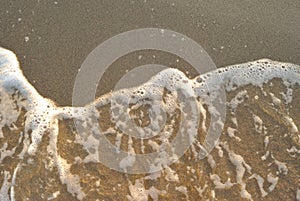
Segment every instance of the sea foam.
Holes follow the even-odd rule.
[[[196,164],[206,157],[212,169],[217,168],[216,161],[210,153],[216,146],[222,154],[218,154],[218,158],[223,158],[223,152],[227,153],[228,161],[235,167],[236,177],[231,182],[229,177],[225,183],[215,172],[211,174],[203,188],[195,185],[194,189],[202,189],[198,196],[204,196],[204,188],[211,189],[209,196],[218,196],[213,188],[218,189],[229,189],[236,185],[240,185],[240,197],[253,200],[251,193],[247,191],[245,175],[250,174],[249,179],[256,178],[263,198],[273,191],[278,181],[278,177],[274,177],[270,171],[265,180],[272,182],[273,187],[266,191],[263,186],[264,179],[260,174],[252,172],[251,165],[247,163],[243,156],[235,153],[226,142],[219,139],[225,126],[226,112],[231,111],[232,119],[240,119],[235,116],[237,107],[249,98],[250,94],[246,89],[234,98],[228,100],[227,94],[250,85],[263,90],[264,85],[279,78],[289,93],[284,93],[283,99],[287,100],[287,104],[293,102],[293,87],[300,85],[300,67],[294,64],[278,62],[266,59],[220,68],[189,80],[182,71],[171,68],[162,71],[143,84],[133,88],[116,91],[104,95],[84,107],[60,107],[49,99],[42,97],[23,75],[15,54],[8,50],[0,47],[0,112],[1,164],[1,191],[0,200],[20,200],[18,181],[19,175],[26,171],[26,167],[34,164],[35,156],[40,154],[44,138],[48,137],[46,152],[47,158],[44,162],[45,171],[56,171],[60,182],[66,186],[68,193],[80,200],[89,196],[83,187],[82,178],[79,173],[74,173],[71,167],[81,164],[103,164],[112,171],[118,171],[128,175],[132,174],[149,175],[137,180],[128,181],[127,192],[127,199],[147,200],[149,195],[154,201],[161,194],[170,194],[167,188],[162,190],[152,185],[148,190],[144,184],[148,178],[156,179],[161,177],[170,178],[169,172],[173,172],[173,183],[179,183],[175,188],[185,196],[192,199],[187,187],[181,184],[178,176],[182,171],[171,165],[180,163],[180,159],[186,152],[190,153],[188,160],[192,160]],[[69,158],[60,151],[59,138],[63,133],[60,122],[73,122],[73,127],[70,143],[79,147],[84,155],[76,154]],[[293,118],[275,109],[262,106],[262,110],[274,119],[278,112],[280,123],[287,127],[287,132],[293,140],[294,147],[299,146],[299,135],[297,126]],[[256,131],[260,135],[268,135],[262,119],[253,113]],[[227,131],[231,141],[238,139],[239,132],[236,120],[232,127],[227,127]],[[278,166],[278,175],[282,173],[282,162],[272,157],[274,164]],[[269,93],[275,105],[280,105],[282,101],[272,93]],[[50,197],[63,195],[59,190],[54,189]],[[17,143],[11,143],[10,138],[16,138]],[[295,194],[299,198],[299,189]],[[262,149],[267,148],[266,142]],[[152,176],[161,171],[160,175]]]

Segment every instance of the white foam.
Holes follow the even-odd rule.
[[[267,150],[266,152],[261,158],[263,161],[267,159],[267,158],[270,154],[269,150],[268,152]]]
[[[180,192],[184,194],[186,197],[186,198],[190,197],[188,195],[187,187],[185,186],[181,186],[183,185],[176,187],[175,186],[175,190]]]
[[[0,150],[0,163],[2,163],[3,159],[6,159],[4,158],[12,156],[15,152],[16,147],[15,147],[11,150],[7,150],[8,144],[6,141],[3,146]]]
[[[211,173],[210,178],[213,182],[215,186],[216,189],[228,189],[230,188],[235,184],[231,182],[229,177],[228,180],[224,183],[221,182],[221,178],[216,174],[212,174]]]
[[[127,199],[131,201],[148,201],[148,194],[143,184],[143,181],[137,179],[133,185],[130,181],[129,186],[130,195],[127,196]]]
[[[295,157],[295,154],[300,154],[300,149],[298,149],[294,146],[293,146],[289,149],[287,149],[287,152],[291,154],[291,155]]]
[[[247,92],[248,91],[244,90],[240,92],[233,98],[232,99],[227,105],[234,111],[235,111],[239,104],[243,103],[246,97],[247,99],[248,95]]]
[[[263,123],[262,119],[258,116],[254,114],[253,113],[253,117],[255,129],[257,133],[261,134],[263,130]]]
[[[282,103],[280,99],[276,97],[273,93],[269,93],[272,99],[272,101],[275,105],[280,106],[281,106]]]
[[[274,161],[277,166],[278,166],[278,170],[280,173],[287,174],[288,173],[288,169],[286,163],[281,162],[275,159]]]
[[[264,180],[260,175],[254,174],[250,176],[249,179],[255,178],[257,181],[262,197],[264,197],[269,194],[264,190],[263,186],[264,182]]]
[[[5,172],[0,173],[4,175],[4,179],[0,190],[0,200],[3,201],[9,201],[11,200],[9,196],[9,190],[11,186],[11,183],[8,181],[11,177],[10,173],[7,171],[3,171]]]
[[[207,182],[206,180],[205,183],[203,187],[198,186],[200,187],[195,187],[195,188],[199,194],[199,197],[202,198],[203,196],[203,194],[208,187]]]
[[[212,169],[216,166],[216,163],[212,155],[210,153],[207,157],[207,160],[209,164]]]
[[[47,198],[47,200],[52,200],[56,198],[57,198],[58,195],[60,195],[60,191],[57,191],[53,193],[52,196]]]
[[[233,138],[240,142],[242,140],[234,134],[237,133],[238,131],[239,130],[229,127],[227,128],[227,133],[230,138]]]
[[[268,146],[270,141],[270,137],[273,137],[271,136],[265,136],[264,141],[264,147],[267,148],[267,146]]]
[[[275,188],[278,182],[279,177],[278,179],[278,177],[274,177],[270,172],[267,176],[267,180],[270,184],[271,182],[271,184],[268,189],[270,193],[271,192],[275,189]]]
[[[166,175],[165,174],[165,178],[167,181],[178,182],[179,182],[179,178],[177,173],[169,167],[167,167],[169,166],[165,167],[164,171]]]
[[[221,159],[223,157],[223,153],[224,153],[220,145],[218,145],[220,144],[216,145],[216,149],[218,149],[218,155]]]
[[[88,105],[80,108],[66,107],[58,107],[51,101],[41,96],[23,75],[16,57],[11,51],[0,48],[0,94],[1,98],[0,109],[0,138],[4,137],[2,127],[13,125],[17,120],[21,112],[21,108],[26,109],[26,118],[24,132],[19,135],[24,136],[23,149],[18,156],[21,160],[26,153],[33,155],[37,152],[37,148],[46,130],[50,128],[50,143],[47,150],[52,161],[47,168],[57,167],[61,183],[66,184],[68,191],[79,200],[84,199],[86,195],[83,191],[79,181],[79,175],[73,175],[70,171],[70,165],[57,153],[58,119],[73,118],[80,123],[82,129],[75,137],[75,141],[83,146],[89,155],[82,160],[77,158],[77,161],[99,163],[101,155],[100,136],[106,132],[113,132],[117,129],[111,127],[109,131],[100,131],[97,125],[93,124],[93,120],[103,118],[96,109],[108,103],[113,103],[111,108],[114,122],[120,130],[139,134],[144,137],[150,137],[160,129],[160,123],[165,121],[164,112],[173,115],[178,108],[187,120],[181,129],[189,137],[196,160],[201,158],[205,149],[209,150],[216,142],[208,141],[202,144],[196,139],[197,128],[193,125],[199,122],[198,115],[202,114],[201,130],[208,131],[205,124],[208,111],[214,120],[210,128],[221,131],[223,127],[222,111],[212,103],[225,101],[220,96],[223,88],[230,92],[241,86],[245,86],[249,84],[260,87],[265,83],[274,78],[281,78],[288,89],[286,94],[282,94],[287,103],[292,101],[292,91],[290,87],[296,84],[300,84],[300,67],[293,64],[277,62],[265,59],[218,69],[214,71],[189,79],[181,71],[174,69],[167,69],[157,74],[146,83],[136,88],[126,89],[104,95]],[[171,145],[169,138],[174,129],[174,121],[170,126],[163,129],[158,139],[162,142],[157,144],[153,139],[148,142],[152,148],[158,151],[168,147],[171,152],[162,152],[154,160],[150,161],[150,170],[156,171],[163,166],[165,174],[158,174],[154,177],[148,177],[154,179],[163,175],[170,181],[175,182],[180,181],[176,172],[169,168],[168,164],[178,159],[177,151]],[[135,130],[127,130],[132,129],[128,111],[124,106],[130,103],[138,105],[139,101],[148,99],[151,106],[152,122],[146,129],[140,127]],[[253,199],[246,189],[246,184],[243,179],[246,169],[250,174],[251,168],[245,161],[241,155],[235,154],[225,143],[218,147],[219,157],[223,157],[223,149],[227,151],[229,159],[236,169],[236,179],[241,188],[241,198]],[[133,200],[147,200],[149,195],[153,200],[158,200],[158,196],[167,192],[152,187],[146,190],[143,184],[143,180],[136,180],[134,184],[129,183],[130,194],[126,198]],[[14,200],[14,185],[17,178],[17,172],[22,170],[18,164],[12,177],[12,184],[8,181],[11,177],[10,172],[4,172],[4,181],[1,188],[0,200],[9,200],[8,193],[11,189],[11,199]],[[135,166],[137,155],[133,148],[133,141],[129,139],[128,146],[130,155],[124,153],[118,162],[120,170],[127,170]],[[247,91],[242,91],[227,105],[234,110],[247,96]],[[217,188],[230,188],[233,184],[229,181],[222,183],[217,175],[212,174],[211,178]],[[7,150],[7,142],[1,148],[0,160],[13,155],[15,149]],[[279,173],[287,174],[288,170],[287,165],[275,159],[274,163],[278,166]],[[293,119],[286,117],[292,133],[298,133],[298,129]],[[179,185],[176,189],[188,197],[188,188]],[[186,100],[192,100],[191,109],[187,111],[184,104]],[[259,126],[257,131],[261,131],[262,121],[254,116],[254,121]],[[282,104],[278,98],[271,94],[273,103],[277,105]],[[277,180],[268,175],[268,181],[275,187]],[[201,197],[207,186],[206,182],[203,188],[196,188]],[[228,128],[228,135],[235,137],[236,131],[232,128]],[[216,164],[211,155],[208,160],[213,169]],[[121,153],[120,144],[120,134],[115,151]],[[259,183],[263,183],[261,177],[253,176]],[[116,110],[124,112],[123,120]],[[165,89],[170,93],[163,100]],[[237,128],[237,120],[234,116],[233,121]],[[204,103],[208,108],[207,112],[203,107]],[[264,191],[260,187],[262,195],[266,195]],[[165,156],[172,159],[167,161]],[[60,195],[56,193],[53,198]],[[215,194],[214,189],[210,193]],[[268,190],[273,191],[273,187]]]
[[[228,152],[230,162],[236,167],[236,178],[237,182],[241,187],[241,189],[240,194],[242,198],[246,198],[247,199],[252,200],[252,196],[251,195],[246,189],[246,184],[243,180],[244,175],[247,168],[248,173],[251,173],[251,167],[245,162],[243,157],[240,155],[236,154],[232,151],[230,150],[228,145],[226,144],[222,144],[223,148]]]

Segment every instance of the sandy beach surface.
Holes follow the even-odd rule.
[[[192,200],[300,200],[300,149],[298,141],[300,124],[300,78],[296,76],[295,84],[285,72],[299,71],[300,57],[300,2],[296,0],[285,1],[208,1],[184,0],[160,1],[156,0],[126,1],[117,0],[111,1],[55,1],[2,1],[0,9],[0,46],[12,50],[18,57],[23,73],[28,80],[41,95],[54,101],[53,103],[37,95],[37,103],[30,100],[23,91],[13,87],[6,91],[7,86],[0,82],[1,107],[0,168],[1,199],[15,200]],[[136,139],[119,128],[112,114],[113,99],[109,95],[92,104],[95,110],[90,111],[88,107],[77,109],[59,106],[71,106],[74,81],[83,62],[93,49],[106,40],[118,34],[135,29],[150,27],[176,31],[189,37],[201,45],[218,67],[228,66],[264,58],[272,59],[244,65],[262,67],[262,71],[275,66],[283,73],[258,86],[248,84],[226,89],[226,117],[223,130],[217,146],[205,159],[200,160],[201,146],[207,133],[207,128],[212,122],[211,117],[217,114],[204,99],[215,94],[200,94],[197,98],[201,114],[197,131],[196,141],[177,162],[164,167],[161,172],[134,174],[127,174],[112,169],[97,161],[101,154],[105,157],[115,157],[111,151],[99,148],[102,152],[98,155],[95,147],[89,146],[100,141],[103,132],[110,143],[127,152],[142,154],[154,152],[158,146],[168,145],[168,140],[173,139],[180,127],[185,112],[194,112],[189,108],[181,109],[172,91],[163,89],[163,100],[171,105],[163,130],[152,141]],[[98,84],[97,97],[110,92],[121,77],[134,67],[149,64],[159,64],[180,69],[188,76],[182,81],[183,85],[197,75],[190,64],[177,56],[157,50],[142,50],[125,55],[117,59],[109,68]],[[129,116],[142,127],[148,127],[151,106],[147,98],[130,104]],[[197,88],[205,78],[201,77],[194,82],[190,81]],[[92,126],[98,126],[101,132],[95,134]],[[28,153],[36,142],[35,154]],[[87,130],[78,129],[78,122]],[[270,60],[292,63],[288,64],[274,62]],[[168,139],[161,139],[168,133]],[[237,77],[243,80],[244,74]],[[32,122],[38,122],[36,128]],[[229,83],[232,77],[227,77]]]
[[[300,64],[299,54],[300,50],[300,6],[299,1],[295,0],[286,2],[276,1],[238,1],[231,0],[222,2],[214,1],[213,2],[192,0],[184,1],[177,0],[169,1],[152,1],[148,0],[134,1],[109,0],[97,1],[45,1],[2,1],[0,11],[0,45],[14,51],[18,56],[25,75],[41,94],[54,100],[60,105],[70,105],[71,101],[74,82],[78,70],[88,54],[96,47],[104,41],[120,33],[134,29],[150,27],[168,29],[181,33],[193,39],[205,49],[218,67],[264,58]],[[125,57],[111,66],[115,71],[107,76],[100,85],[99,94],[103,94],[112,89],[117,80],[112,79],[118,73],[123,75],[125,70],[133,66],[151,63],[166,64],[177,68],[184,65],[180,62],[176,63],[176,58],[170,58],[168,63],[163,56],[152,58],[152,51],[140,61],[137,54]]]

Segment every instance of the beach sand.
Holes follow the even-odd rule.
[[[190,0],[186,1],[175,0],[171,1],[90,1],[36,1],[2,2],[0,10],[0,45],[15,52],[18,57],[24,74],[41,95],[54,101],[61,106],[71,106],[73,85],[79,68],[89,53],[102,42],[120,33],[134,29],[152,27],[172,30],[186,35],[200,44],[212,58],[217,67],[227,66],[263,58],[299,64],[300,40],[300,3],[296,0],[287,2],[271,1],[263,3],[257,0],[216,2]],[[247,183],[247,189],[254,200],[294,200],[299,187],[299,154],[293,155],[285,151],[295,145],[290,136],[288,126],[281,121],[279,106],[270,108],[260,102],[255,102],[255,95],[263,96],[261,90],[250,85],[226,95],[229,101],[240,92],[247,89],[249,98],[238,107],[236,113],[238,127],[231,136],[228,127],[234,128],[233,116],[228,107],[224,131],[220,139],[221,145],[211,153],[211,157],[197,162],[193,161],[192,151],[187,152],[178,163],[171,165],[158,180],[145,179],[143,175],[128,175],[110,169],[99,163],[76,163],[72,165],[71,173],[80,177],[79,182],[83,191],[87,195],[86,200],[115,200],[134,199],[133,189],[148,190],[153,186],[152,196],[159,195],[159,200],[183,200],[212,199],[215,195],[220,200],[241,200],[243,182]],[[46,132],[38,148],[40,151],[34,156],[25,155],[24,162],[27,166],[19,171],[15,189],[17,200],[40,200],[74,200],[76,195],[72,196],[67,186],[60,181],[57,166],[50,171],[44,167],[49,163],[47,149],[50,139]],[[163,64],[189,72],[190,77],[197,76],[190,65],[176,56],[156,51],[138,51],[122,57],[112,64],[110,70],[98,85],[97,97],[112,90],[120,77],[133,67],[146,64]],[[74,127],[72,119],[59,120],[58,154],[69,163],[76,161],[76,156],[84,158],[87,154],[80,144],[76,144]],[[294,89],[293,102],[284,105],[284,114],[288,114],[299,128],[300,115],[299,110],[300,90],[298,84]],[[22,111],[21,117],[16,124],[17,130],[12,133],[8,127],[3,130],[5,138],[0,141],[1,146],[7,141],[13,148],[18,146],[18,133],[24,130],[24,114],[28,111]],[[281,98],[279,92],[285,90],[279,80],[272,80],[272,84],[265,85],[265,90]],[[2,170],[12,171],[20,161],[17,157],[8,157],[3,161]],[[218,184],[217,174],[222,184],[234,185],[230,189],[216,188]],[[236,174],[238,167],[245,170],[240,181]],[[244,156],[245,161],[237,160],[235,166],[232,158],[238,155]],[[254,114],[258,115],[264,123],[257,125],[254,121]],[[262,102],[267,103],[273,102],[269,94]],[[260,176],[266,182],[262,189],[259,185]],[[15,154],[22,152],[20,146]],[[220,157],[220,150],[222,150],[224,157]],[[1,175],[0,182],[5,179]],[[134,148],[140,148],[137,143]],[[137,187],[142,182],[142,188]],[[172,171],[176,172],[172,178]],[[176,175],[180,182],[176,182]],[[123,144],[127,143],[125,138]],[[276,188],[272,189],[274,183]]]
[[[287,2],[269,1],[264,3],[259,0],[238,2],[232,0],[224,2],[213,2],[192,0],[184,1],[177,0],[169,1],[124,1],[118,0],[90,1],[86,2],[80,1],[35,1],[17,2],[3,1],[0,10],[0,45],[14,51],[18,56],[25,75],[41,94],[55,101],[60,105],[72,105],[72,90],[78,70],[88,54],[96,47],[104,41],[120,33],[139,28],[153,27],[173,30],[188,36],[201,45],[211,57],[218,67],[264,58],[300,64],[299,54],[300,50],[300,6],[299,1],[295,0]],[[125,70],[135,66],[149,63],[168,64],[175,68],[186,66],[181,62],[177,63],[174,57],[167,62],[165,57],[157,55],[156,58],[152,58],[153,52],[149,52],[142,60],[137,59],[139,54],[125,56],[118,62],[111,66],[115,70],[106,77],[99,85],[98,95],[103,94],[113,89],[115,82],[114,78],[123,75]]]

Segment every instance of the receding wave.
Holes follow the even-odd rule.
[[[41,96],[23,75],[16,57],[11,51],[0,48],[0,185],[0,200],[188,200],[278,200],[300,200],[300,170],[299,166],[300,154],[300,144],[298,128],[300,124],[300,66],[294,64],[278,62],[265,59],[226,67],[189,79],[181,71],[171,68],[160,72],[143,85],[106,94],[84,107],[59,107],[52,101]]]

